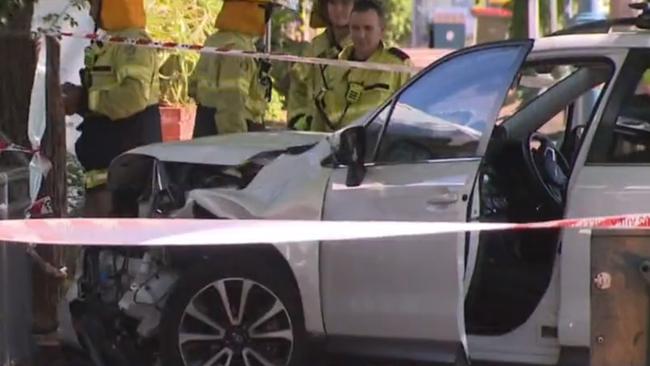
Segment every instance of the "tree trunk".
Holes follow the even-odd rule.
[[[13,9],[10,11],[7,24],[5,29],[16,31],[28,31],[31,29],[31,25],[33,14],[33,1],[22,1],[23,6],[19,8]]]
[[[27,130],[28,115],[37,56],[36,43],[29,36],[33,12],[32,1],[25,1],[25,5],[9,14],[9,20],[4,31],[0,31],[0,54],[12,56],[0,59],[0,69],[7,70],[0,79],[0,132],[8,137],[10,141],[25,147],[30,147]],[[59,47],[56,39],[48,39],[47,80],[47,128],[43,138],[41,151],[53,164],[41,192],[43,196],[51,197],[55,217],[65,216],[67,207],[66,202],[66,155],[64,115],[59,84]],[[57,316],[56,311],[60,289],[60,281],[45,274],[40,266],[34,265],[32,275],[34,329],[41,332],[54,331],[57,325]],[[39,246],[37,251],[43,259],[56,267],[61,266],[62,248]],[[25,158],[21,161],[7,161],[18,158],[8,155],[0,159],[0,164],[25,164]],[[39,46],[46,47],[46,43]]]
[[[21,146],[28,147],[27,125],[32,84],[29,80],[33,80],[36,64],[36,45],[28,35],[10,35],[4,34],[0,42],[0,54],[13,56],[0,58],[0,69],[5,71],[0,79],[0,127],[2,132],[13,142]]]
[[[31,86],[36,66],[36,45],[29,36],[32,11],[32,4],[28,4],[16,13],[12,13],[6,29],[10,32],[0,33],[0,54],[11,56],[0,58],[0,69],[4,71],[0,81],[0,136],[25,147],[29,146],[27,131]],[[31,363],[31,341],[30,332],[32,315],[31,290],[29,286],[31,269],[23,245],[3,245],[0,255],[0,271],[3,283],[2,295],[3,299],[1,326],[2,342],[2,357],[8,364],[27,365]],[[30,160],[22,154],[0,154],[0,165],[3,170],[11,170],[17,167],[24,167]],[[13,187],[14,190],[28,189],[28,187]],[[15,312],[19,307],[23,312]]]
[[[67,206],[65,118],[60,86],[59,69],[60,49],[58,41],[52,37],[48,37],[46,42],[47,46],[47,62],[46,93],[47,123],[43,140],[42,153],[52,162],[52,167],[45,180],[41,192],[41,196],[50,198],[54,217],[67,217]],[[47,273],[36,264],[33,273],[34,328],[36,332],[51,332],[55,330],[58,324],[57,317],[57,307],[60,296],[61,280]],[[51,246],[38,246],[36,250],[43,260],[57,268],[62,267],[64,248]],[[46,47],[45,43],[40,47]]]

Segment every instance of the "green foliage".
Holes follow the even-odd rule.
[[[222,0],[146,0],[145,4],[147,15],[147,29],[153,39],[164,41],[171,41],[189,44],[203,44],[207,36],[215,31],[214,25],[217,15],[221,8]],[[199,58],[199,54],[195,52],[167,52],[164,56],[165,62],[161,68],[161,100],[162,104],[176,105],[189,104],[193,101],[188,95],[188,84],[189,78]]]
[[[273,88],[272,95],[272,99],[269,103],[264,117],[265,121],[279,122],[281,123],[286,122],[285,96],[281,94],[276,88]]]
[[[78,26],[78,23],[75,18],[68,13],[69,10],[73,8],[78,10],[82,10],[87,8],[88,4],[87,0],[69,0],[65,7],[64,7],[60,13],[51,13],[46,15],[41,19],[44,25],[43,27],[45,30],[57,32],[57,31],[61,31],[63,25],[66,23],[73,28]]]
[[[82,210],[84,203],[85,190],[84,179],[84,174],[82,166],[74,155],[68,153],[66,157],[66,169],[67,191],[67,212],[70,217],[80,217],[82,214]]]
[[[399,44],[404,42],[411,35],[412,4],[413,0],[383,0],[387,15],[386,38],[387,43],[392,44]]]
[[[528,35],[528,1],[513,1],[508,4],[509,9],[513,11],[513,16],[510,30],[511,38],[526,38]],[[542,34],[547,34],[551,33],[550,8],[550,2],[547,0],[539,0],[540,20],[540,25]],[[562,28],[568,20],[564,18],[562,10],[564,5],[564,0],[556,0],[559,11],[558,25]],[[573,12],[577,11],[576,7]]]

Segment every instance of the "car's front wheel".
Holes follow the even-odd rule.
[[[277,275],[283,271],[272,270],[261,263],[245,261],[241,263],[220,262],[216,263],[203,262],[200,266],[184,274],[167,300],[161,321],[161,361],[164,366],[192,366],[196,365],[217,366],[292,366],[301,364],[305,350],[305,334],[303,317],[297,289],[291,280]]]

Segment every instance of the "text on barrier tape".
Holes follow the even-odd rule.
[[[619,229],[650,228],[650,214],[638,214],[572,219],[523,224],[517,223],[469,223],[423,222],[359,221],[312,221],[290,220],[222,220],[188,219],[44,219],[0,221],[0,241],[47,244],[54,245],[88,245],[151,246],[174,245],[194,246],[228,244],[281,243],[314,241],[351,240],[409,236],[417,236],[453,233],[506,230],[527,230],[556,228],[601,229]]]

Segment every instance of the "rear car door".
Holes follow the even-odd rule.
[[[532,46],[532,41],[497,43],[470,48],[448,56],[421,73],[366,124],[367,156],[366,176],[360,186],[346,186],[346,167],[335,167],[326,195],[323,220],[467,221],[469,199],[479,166],[499,110],[513,81]],[[321,283],[325,327],[333,348],[353,353],[391,356],[397,354],[418,360],[453,361],[465,351],[465,330],[463,310],[463,286],[465,233],[424,237],[363,240],[352,242],[324,241],[321,250]]]

